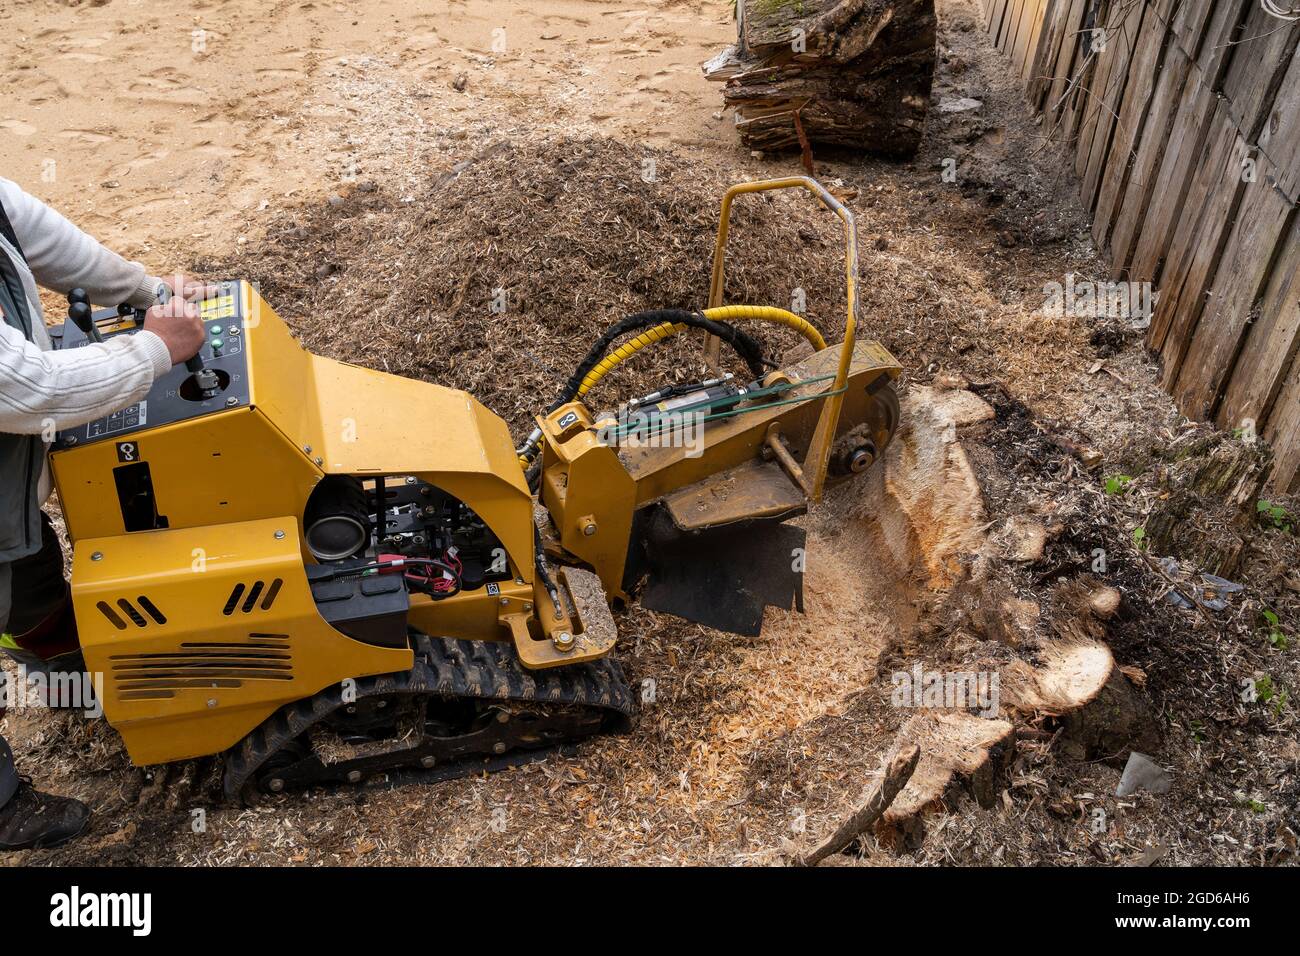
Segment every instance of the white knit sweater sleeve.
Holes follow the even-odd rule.
[[[0,197],[33,275],[39,284],[62,295],[78,286],[85,289],[92,303],[105,306],[115,306],[125,301],[142,309],[155,304],[159,279],[147,275],[143,264],[128,261],[105,247],[61,215],[11,181],[0,177]]]
[[[155,378],[172,367],[166,344],[153,332],[144,331],[64,351],[43,351],[8,324],[0,324],[0,432],[15,434],[38,434],[82,424],[129,405],[146,396]]]
[[[7,180],[0,179],[0,200],[32,269],[30,273],[17,261],[39,342],[28,341],[18,329],[0,321],[0,432],[15,434],[42,434],[88,422],[144,398],[155,378],[171,368],[170,352],[162,339],[148,330],[64,351],[44,351],[41,346],[48,345],[32,278],[60,292],[81,285],[95,302],[113,304],[126,300],[141,307],[153,304],[156,280],[147,279],[143,266],[123,260]]]

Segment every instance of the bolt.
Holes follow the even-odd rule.
[[[520,577],[515,579],[515,585],[524,585],[525,583],[523,578]]]
[[[363,778],[362,772],[358,770],[354,770],[347,773],[347,781],[354,784],[360,782]]]
[[[493,752],[499,755],[505,753],[507,746],[504,742],[499,741],[493,745]]]
[[[231,407],[237,405],[240,400],[236,397],[232,396],[227,398],[225,403],[227,407]]]
[[[228,334],[232,336],[236,336],[240,334],[241,330],[239,326],[235,325],[228,326]]]
[[[502,607],[508,607],[510,602],[508,598],[502,597],[499,602]]]
[[[303,445],[303,452],[310,455],[312,452],[312,446],[308,445]]]
[[[416,483],[416,478],[413,476],[408,476],[404,479],[406,484],[411,485]]]
[[[873,450],[868,447],[863,447],[855,450],[850,459],[849,464],[850,471],[855,474],[861,473],[869,468],[874,461],[874,457]]]
[[[284,781],[280,778],[273,778],[268,783],[268,789],[274,792],[281,792],[284,788]]]
[[[532,610],[533,606],[531,602],[525,602],[523,606],[524,612],[528,612]]]
[[[285,532],[282,530],[276,530],[274,533],[274,538],[279,541],[285,537]]]
[[[313,460],[316,465],[320,467],[323,463],[323,459],[317,455]]]
[[[421,758],[420,763],[423,768],[432,768],[436,762],[436,758],[430,754]]]
[[[76,436],[70,435],[64,439],[65,445],[70,447],[76,444],[78,440]]]
[[[102,552],[97,551],[92,553],[91,560],[96,562],[102,560],[103,556]]]
[[[573,635],[568,632],[560,632],[554,636],[553,642],[557,650],[564,651],[571,650],[575,643]]]
[[[209,698],[206,703],[208,708],[213,708],[217,707],[217,700],[214,698]]]

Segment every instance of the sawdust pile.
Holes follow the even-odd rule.
[[[641,149],[605,139],[568,138],[557,140],[498,140],[442,173],[432,174],[422,194],[392,197],[366,181],[314,205],[279,214],[267,227],[265,242],[237,259],[201,264],[206,273],[250,278],[293,326],[308,348],[328,356],[465,389],[519,430],[552,397],[602,330],[627,314],[646,309],[705,307],[721,196],[734,177],[671,152]],[[803,289],[809,319],[833,337],[843,328],[844,288],[839,221],[805,195],[745,197],[733,208],[726,301],[789,306],[795,287]],[[686,337],[637,358],[633,369],[620,372],[616,391],[625,398],[701,371],[698,337]],[[790,334],[765,332],[773,355],[799,341]]]

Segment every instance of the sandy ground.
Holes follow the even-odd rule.
[[[541,3],[450,0],[370,0],[363,4],[221,0],[202,2],[12,0],[0,12],[7,39],[0,124],[0,168],[112,247],[158,268],[183,265],[184,254],[224,252],[268,207],[318,194],[349,178],[409,175],[419,139],[438,131],[506,120],[596,130],[653,144],[729,146],[717,93],[701,76],[698,64],[732,35],[729,7],[724,3],[663,0],[633,6],[589,0],[547,0]]]
[[[105,241],[157,269],[236,261],[283,296],[275,305],[325,354],[343,346],[311,320],[337,288],[366,292],[360,260],[324,285],[255,273],[294,251],[285,220],[311,240],[347,233],[355,202],[382,223],[408,224],[400,209],[423,198],[428,180],[500,136],[611,136],[689,169],[723,170],[729,181],[798,171],[794,157],[754,158],[740,147],[698,65],[734,36],[730,2],[649,0],[632,8],[595,1],[312,3],[15,0],[0,11],[12,54],[1,68],[8,96],[0,111],[0,169]],[[15,863],[776,863],[786,842],[826,829],[873,776],[902,719],[880,703],[882,662],[988,653],[987,642],[962,643],[925,617],[935,595],[872,558],[861,490],[843,489],[812,519],[807,616],[771,612],[762,638],[734,640],[636,608],[620,620],[621,654],[634,681],[653,675],[659,692],[634,733],[501,775],[429,786],[307,792],[248,810],[214,807],[130,769],[109,728],[44,713],[12,714],[2,728],[48,784],[91,801],[98,813],[90,835],[65,850],[10,859]],[[1099,362],[1087,326],[1035,319],[1043,281],[1100,267],[1066,177],[1026,160],[1040,145],[1014,86],[975,27],[970,0],[949,0],[941,37],[942,64],[934,98],[978,96],[982,111],[932,115],[920,157],[904,167],[821,155],[821,175],[856,188],[864,254],[864,324],[904,361],[910,382],[942,381],[950,372],[1004,386],[1046,419],[1065,420],[1113,452],[1179,424],[1132,338]],[[1294,805],[1296,788],[1272,772],[1296,758],[1269,749],[1266,765],[1202,784],[1193,775],[1221,763],[1175,742],[1164,756],[1185,774],[1176,812],[1151,796],[1110,800],[1120,770],[1111,760],[1061,766],[1039,738],[1017,745],[1011,784],[992,811],[958,800],[915,854],[896,858],[872,845],[870,860],[979,863],[1121,862],[1154,847],[1178,862],[1257,862]],[[1061,462],[1041,451],[1042,424],[999,410],[999,425],[976,456],[982,479],[1017,508],[1050,517]],[[1107,834],[1091,833],[1088,814],[1101,804],[1117,823]],[[1267,819],[1241,807],[1237,789],[1267,798]],[[938,180],[947,157],[963,171],[956,188]],[[1210,710],[1233,725],[1231,691]],[[1215,737],[1203,749],[1229,753],[1242,742]],[[1205,836],[1207,813],[1227,839]],[[1164,710],[1162,724],[1192,719]]]

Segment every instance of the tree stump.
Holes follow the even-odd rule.
[[[703,65],[707,79],[725,83],[724,102],[734,109],[742,143],[753,149],[780,150],[820,143],[853,148],[892,158],[911,158],[918,148],[928,107],[936,56],[936,20],[933,0],[737,0],[738,42]]]

